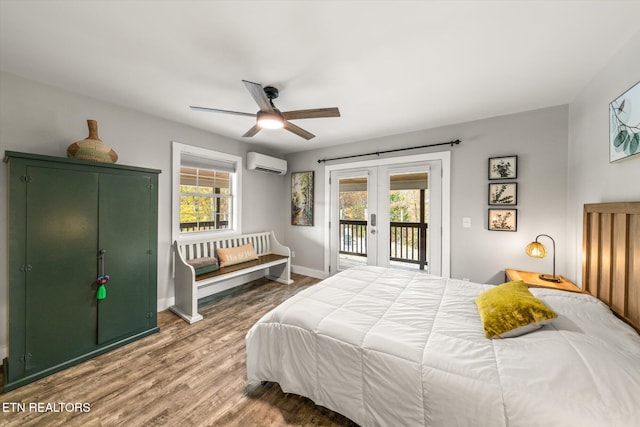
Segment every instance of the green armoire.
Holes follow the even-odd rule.
[[[157,322],[157,218],[158,170],[6,151],[4,159],[8,166],[8,357],[3,360],[5,392],[158,331]],[[105,299],[97,299],[97,277],[109,275]]]

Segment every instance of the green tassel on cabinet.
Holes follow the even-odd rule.
[[[97,290],[96,297],[98,300],[102,300],[106,298],[106,287],[105,285],[109,282],[110,278],[108,275],[104,275],[99,277],[98,276],[97,283],[99,286]]]
[[[97,291],[96,297],[98,300],[102,300],[106,298],[106,288],[104,285],[100,285]]]

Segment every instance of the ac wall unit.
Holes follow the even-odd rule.
[[[273,174],[284,175],[287,171],[287,164],[286,160],[280,159],[255,152],[247,152],[247,168],[250,170],[254,170]]]

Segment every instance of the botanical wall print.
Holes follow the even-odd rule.
[[[314,226],[314,171],[308,172],[299,172],[291,174],[291,190],[292,194],[291,205],[291,225]]]
[[[517,156],[506,156],[502,157],[489,158],[489,180],[508,179],[517,178]]]
[[[489,184],[489,205],[517,205],[517,183],[495,183],[493,184]]]
[[[609,146],[610,156],[610,162],[614,162],[623,159],[640,154],[640,81],[623,94],[610,103],[609,107],[610,123],[610,142]]]
[[[494,231],[517,231],[517,209],[488,209],[488,226],[489,230]]]

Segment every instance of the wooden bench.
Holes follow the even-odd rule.
[[[191,324],[204,318],[198,312],[198,299],[204,297],[250,280],[237,282],[245,275],[259,271],[264,271],[264,276],[272,280],[286,284],[291,284],[290,249],[277,241],[273,231],[220,238],[182,242],[174,241],[175,273],[175,305],[169,309]],[[222,267],[218,270],[196,276],[194,268],[186,262],[201,257],[217,257],[216,249],[240,246],[251,242],[259,259],[233,265]],[[215,284],[222,284],[236,278],[237,283],[213,289]]]

